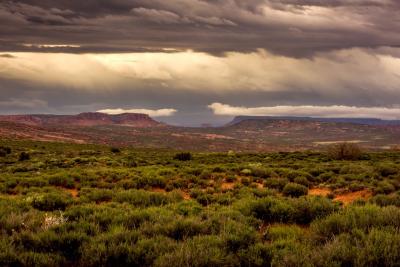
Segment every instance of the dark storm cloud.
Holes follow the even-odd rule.
[[[52,1],[48,0],[22,0],[0,2],[0,50],[5,51],[39,51],[36,46],[23,46],[23,44],[71,44],[80,46],[75,48],[67,47],[42,47],[40,51],[49,51],[77,53],[98,52],[118,52],[159,51],[163,48],[190,49],[218,54],[228,51],[253,51],[259,47],[277,53],[294,56],[310,56],[316,52],[342,48],[392,46],[400,44],[400,35],[397,30],[400,26],[400,21],[397,17],[400,7],[399,0],[332,0],[328,1],[306,0],[262,0],[250,1],[228,0],[111,0],[107,1],[89,0],[85,1],[71,0]]]

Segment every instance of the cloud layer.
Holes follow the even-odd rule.
[[[308,105],[296,106],[282,106],[260,107],[237,107],[219,103],[215,103],[208,105],[214,114],[218,115],[241,116],[239,115],[262,116],[293,116],[322,117],[345,118],[375,118],[395,120],[400,118],[400,108],[363,107],[345,106],[333,105],[335,106],[312,106]]]
[[[162,51],[163,48],[188,49],[219,54],[229,51],[253,51],[259,48],[286,55],[309,56],[317,52],[356,47],[396,46],[400,44],[400,21],[395,19],[400,9],[399,0],[333,0],[325,1],[303,0],[257,0],[253,1],[221,0],[216,1],[206,0],[117,0],[99,1],[61,0],[57,1],[43,0],[4,0],[0,4],[0,51],[60,51],[76,53],[89,52],[119,52]],[[23,44],[34,44],[29,47]]]
[[[106,109],[98,110],[97,112],[105,113],[115,115],[115,114],[132,113],[141,113],[146,114],[152,117],[166,117],[171,116],[178,111],[175,109],[159,109],[155,110],[147,109],[125,109],[117,108],[115,109]]]
[[[174,90],[182,91],[215,92],[220,94],[261,92],[306,95],[311,94],[329,99],[366,99],[368,105],[380,105],[379,101],[391,104],[390,100],[398,101],[400,96],[399,90],[400,80],[400,49],[383,48],[374,50],[368,49],[357,49],[339,50],[318,54],[310,59],[274,55],[264,50],[248,53],[229,52],[225,57],[219,57],[204,53],[191,51],[166,53],[95,54],[82,55],[53,53],[8,53],[8,57],[0,58],[0,79],[11,80],[15,83],[35,85],[52,88],[53,91],[67,88],[80,91],[117,92],[125,89],[135,91],[142,89],[154,89],[160,92]]]

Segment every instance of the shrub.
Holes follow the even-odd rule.
[[[335,144],[329,147],[328,150],[328,156],[332,158],[332,159],[341,160],[356,160],[360,158],[362,154],[362,151],[358,144],[344,142],[344,143]]]
[[[121,152],[119,148],[115,147],[111,147],[110,150],[112,153],[120,153]]]
[[[264,239],[269,241],[286,240],[290,239],[291,240],[301,240],[304,234],[304,230],[299,227],[300,226],[294,225],[281,225],[277,224],[279,225],[274,225],[267,228],[267,230],[264,234]]]
[[[395,191],[395,187],[390,183],[386,181],[381,181],[383,182],[379,182],[377,187],[374,190],[375,193],[380,194],[387,194],[391,193]]]
[[[251,170],[246,168],[246,169],[241,170],[240,172],[243,176],[244,175],[248,176],[252,174],[252,171]]]
[[[0,156],[4,156],[3,157],[9,154],[11,154],[11,150],[12,152],[11,148],[2,146],[0,146]]]
[[[160,193],[150,192],[142,190],[138,190],[132,189],[133,190],[128,190],[116,193],[113,198],[116,201],[122,203],[128,203],[132,205],[139,206],[145,206],[143,207],[152,206],[159,206],[164,205],[169,203],[178,202],[182,200],[182,198],[180,194],[176,192],[171,192],[166,194]]]
[[[252,244],[254,244],[258,237],[255,230],[252,227],[235,222],[229,221],[225,227],[227,227],[223,230],[227,232],[225,238],[226,246],[229,251],[235,253],[240,249],[244,249],[248,247]]]
[[[334,238],[332,241],[327,243],[320,249],[315,250],[312,254],[312,258],[315,266],[397,266],[400,259],[400,236],[398,232],[392,230],[371,228],[371,229],[367,234],[358,232],[352,235],[348,234],[344,234]]]
[[[303,195],[307,195],[308,191],[308,188],[302,185],[295,183],[290,183],[286,184],[282,191],[285,196],[298,197],[302,196]]]
[[[369,200],[370,202],[380,206],[388,206],[393,205],[399,207],[400,207],[400,195],[393,195],[387,196],[389,195],[378,194]]]
[[[68,177],[61,175],[54,175],[49,178],[49,183],[50,185],[59,186],[67,188],[74,188],[74,180],[72,177]]]
[[[262,198],[254,202],[250,203],[249,209],[247,210],[257,218],[265,221],[266,222],[287,222],[291,220],[291,216],[294,212],[294,208],[289,202],[278,199],[271,197],[265,197],[267,198]]]
[[[0,157],[4,157],[8,155],[9,154],[11,154],[11,148],[7,147],[0,146]]]
[[[383,177],[387,177],[391,175],[397,174],[398,173],[398,169],[396,165],[394,164],[390,164],[386,163],[388,164],[381,164],[377,166],[377,172]]]
[[[19,155],[19,161],[26,161],[30,159],[30,155],[26,152],[21,152]]]
[[[245,178],[245,177],[241,179],[241,184],[246,185],[244,186],[249,186],[250,184],[251,183],[249,178]]]
[[[289,181],[285,178],[268,178],[264,183],[266,187],[272,188],[275,189],[282,190],[288,182]]]
[[[302,176],[296,176],[298,177],[294,178],[294,183],[295,183],[306,186],[307,187],[308,187],[310,183],[306,177]]]
[[[177,153],[174,157],[175,160],[184,161],[188,161],[192,160],[192,154],[188,152],[183,152],[181,153]]]
[[[175,266],[191,266],[195,267],[216,266],[233,266],[233,262],[231,262],[227,254],[223,249],[223,240],[218,236],[210,235],[212,236],[197,236],[184,242],[180,244],[178,248],[173,251],[158,258],[154,266],[160,267]]]
[[[82,199],[82,200],[86,200],[90,202],[95,202],[97,203],[110,201],[111,200],[113,196],[113,192],[111,190],[105,189],[99,189],[85,188],[80,191],[80,195]]]
[[[309,196],[307,197],[302,197],[294,199],[291,199],[293,207],[295,212],[292,215],[292,221],[301,224],[309,224],[314,220],[319,218],[323,218],[333,213],[338,209],[336,205],[330,200],[326,198],[318,196]]]
[[[350,233],[357,229],[366,232],[373,227],[391,227],[396,228],[400,227],[400,210],[397,208],[392,206],[379,208],[381,207],[370,205],[366,205],[364,206],[351,206],[342,210],[338,213],[334,213],[323,219],[315,221],[311,225],[311,229],[325,239],[328,239],[335,235],[338,235],[344,233]]]
[[[195,236],[197,235],[206,234],[207,232],[206,226],[199,221],[198,221],[194,219],[179,219],[169,224],[165,225],[164,228],[165,231],[167,236],[176,240],[181,240],[186,239],[189,237]]]
[[[31,203],[33,207],[39,210],[45,211],[64,210],[71,203],[71,199],[69,197],[60,195],[55,193],[46,193],[48,194],[44,194],[36,196],[35,196],[31,199],[27,199],[32,202]]]

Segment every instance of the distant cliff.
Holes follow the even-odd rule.
[[[227,124],[228,126],[237,124],[243,121],[250,120],[257,120],[261,121],[274,120],[279,120],[302,121],[313,121],[322,122],[343,123],[362,124],[366,125],[387,126],[391,126],[400,125],[400,120],[385,120],[374,118],[324,118],[304,117],[282,116],[236,116],[232,121]]]
[[[63,125],[68,126],[86,126],[109,125],[117,125],[137,127],[150,127],[157,126],[162,124],[154,120],[146,114],[134,113],[127,113],[115,115],[111,115],[97,112],[89,112],[87,113],[81,113],[77,115],[54,115],[40,114],[18,115],[6,115],[0,116],[0,121],[19,123],[35,126]]]

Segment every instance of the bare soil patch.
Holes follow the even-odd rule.
[[[190,200],[191,199],[191,195],[190,197],[189,193],[182,191],[181,194],[184,200]]]
[[[372,198],[372,193],[370,190],[366,189],[363,190],[354,192],[351,192],[338,195],[334,198],[335,201],[339,201],[343,203],[345,205],[347,205],[353,202],[358,199],[368,200],[371,196]]]
[[[256,183],[258,189],[260,189],[264,187],[263,183]]]
[[[332,193],[332,190],[328,188],[311,188],[310,190],[309,188],[308,195],[321,196],[326,196],[331,193]]]
[[[235,184],[236,183],[230,182],[225,182],[221,184],[221,189],[224,190],[232,190],[234,188]]]
[[[64,189],[71,194],[73,198],[77,198],[79,193],[78,189],[74,188],[70,189]]]
[[[151,192],[162,193],[166,193],[166,190],[162,188],[156,187],[155,187],[150,190]]]

